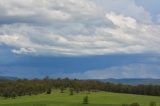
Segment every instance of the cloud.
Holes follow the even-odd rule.
[[[130,65],[120,66],[116,66],[100,70],[93,70],[87,71],[83,73],[79,73],[67,74],[63,76],[68,76],[72,78],[90,79],[99,79],[116,78],[159,78],[160,76],[159,65],[143,64],[128,64]]]
[[[157,14],[156,20],[160,25],[160,13],[158,16]]]
[[[104,6],[102,7],[106,10],[105,11],[109,12],[113,11],[118,14],[122,14],[126,17],[131,17],[135,19],[139,22],[144,23],[151,23],[151,21],[152,17],[148,11],[147,12],[143,6],[145,5],[143,5],[137,4],[137,0],[116,0],[112,1],[114,0],[94,0],[95,2],[99,4],[99,6]],[[138,0],[139,1],[145,2],[142,0]],[[155,6],[155,2],[151,1],[153,3],[154,3]]]
[[[124,28],[136,29],[137,24],[136,20],[130,17],[125,17],[122,15],[117,15],[113,13],[109,13],[111,14],[106,14],[106,17],[114,23],[112,24],[114,24],[119,27]]]
[[[47,55],[51,55],[55,56],[60,55],[70,56],[93,55],[120,54],[143,53],[160,53],[160,47],[156,45],[160,45],[160,40],[159,36],[160,32],[160,25],[156,24],[151,21],[149,13],[142,7],[136,5],[134,1],[129,1],[125,2],[130,6],[124,6],[125,3],[121,0],[116,2],[115,1],[107,0],[105,2],[107,8],[102,7],[91,0],[40,0],[42,1],[34,0],[16,0],[8,1],[0,0],[0,45],[6,45],[11,47],[11,52],[16,54]],[[110,3],[111,5],[119,4],[116,8],[108,7]]]
[[[94,3],[90,2],[87,0],[87,2],[84,0],[79,1],[73,0],[67,0],[69,1],[64,0],[58,1],[60,0],[44,0],[40,1],[36,0],[35,1],[31,0],[16,0],[8,1],[0,0],[0,2],[1,20],[4,21],[5,20],[13,22],[22,22],[47,23],[47,24],[51,22],[52,23],[56,22],[57,21],[65,21],[70,19],[71,18],[77,17],[80,15],[86,15],[95,14],[97,8],[95,8]]]
[[[20,48],[19,50],[13,49],[12,52],[16,54],[25,54],[32,53],[36,52],[34,48]]]

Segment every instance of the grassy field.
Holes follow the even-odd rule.
[[[83,93],[75,94],[71,96],[67,90],[66,89],[65,93],[60,93],[60,90],[54,90],[53,89],[52,94],[48,95],[44,94],[32,96],[17,97],[16,99],[10,99],[0,98],[0,106],[120,106],[125,103],[129,104],[134,102],[138,102],[141,106],[149,106],[149,104],[151,101],[155,101],[157,104],[157,106],[160,106],[160,97],[136,95],[127,94],[123,94],[104,92],[97,92],[89,94],[85,93],[85,92]],[[82,104],[83,102],[83,97],[85,96],[88,95],[89,99],[89,104]]]

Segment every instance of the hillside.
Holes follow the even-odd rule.
[[[120,106],[125,103],[128,104],[135,102],[137,102],[142,106],[149,106],[149,102],[154,101],[158,104],[156,105],[159,106],[160,104],[160,98],[155,96],[144,96],[140,95],[122,94],[118,93],[102,92],[96,92],[88,94],[87,92],[77,93],[79,94],[74,93],[74,95],[69,95],[69,91],[67,90],[66,89],[64,93],[60,93],[60,90],[54,90],[53,89],[52,94],[48,95],[46,94],[42,94],[33,96],[29,96],[19,97],[15,99],[8,99],[0,98],[0,106],[84,106],[84,104],[82,104],[83,98],[84,96],[88,95],[89,99],[89,104],[85,105],[86,106]]]

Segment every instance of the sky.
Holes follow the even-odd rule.
[[[0,72],[0,76],[9,76],[21,78],[41,78],[48,76],[52,78],[65,77],[83,79],[96,79],[119,78],[160,78],[160,5],[160,0],[0,0]]]

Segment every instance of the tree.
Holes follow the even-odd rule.
[[[13,98],[16,96],[35,95],[39,94],[44,93],[50,94],[52,89],[53,88],[60,89],[60,92],[63,93],[66,88],[73,88],[71,89],[70,90],[70,94],[77,92],[77,93],[83,91],[105,91],[122,93],[137,94],[145,95],[149,95],[160,96],[160,85],[135,85],[137,86],[119,84],[107,83],[98,81],[86,80],[76,80],[78,79],[72,80],[67,78],[63,79],[49,79],[49,77],[47,77],[43,79],[35,79],[29,80],[25,79],[11,80],[0,80],[0,96],[7,98]],[[152,102],[152,105],[156,105],[155,103],[153,104]]]
[[[85,96],[83,99],[83,104],[88,104],[88,96]]]

